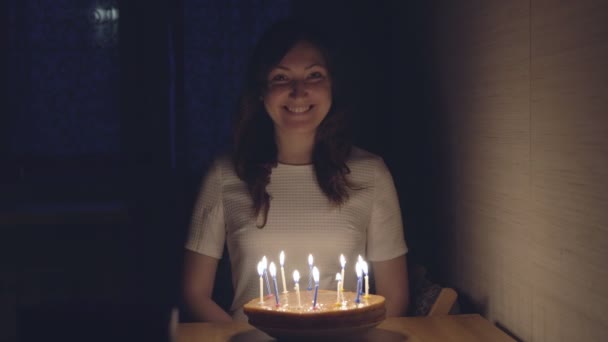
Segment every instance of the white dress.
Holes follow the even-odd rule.
[[[407,252],[397,194],[388,168],[380,157],[358,148],[354,148],[347,163],[350,170],[349,179],[358,189],[349,191],[350,197],[346,203],[339,207],[332,205],[317,184],[312,164],[299,166],[280,164],[272,170],[270,183],[267,188],[271,200],[267,223],[263,229],[257,229],[253,216],[252,201],[247,191],[246,184],[237,177],[230,159],[226,156],[218,158],[213,164],[202,183],[202,188],[196,203],[186,244],[186,249],[218,259],[222,257],[223,248],[226,241],[231,263],[234,298],[231,308],[232,317],[237,320],[246,320],[241,307],[248,301],[259,296],[259,277],[256,264],[265,256],[277,266],[277,280],[279,291],[283,291],[279,260],[280,251],[285,251],[285,273],[288,290],[293,290],[292,272],[297,269],[301,274],[300,289],[306,291],[309,276],[308,255],[313,254],[314,264],[320,271],[320,289],[336,289],[335,275],[341,270],[339,255],[344,254],[346,260],[344,288],[355,292],[356,282],[355,263],[359,254],[369,262],[388,260],[402,255]]]

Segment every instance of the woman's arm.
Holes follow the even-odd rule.
[[[404,316],[407,312],[410,300],[409,295],[409,288],[407,267],[406,256],[404,255],[399,257],[385,261],[377,262],[372,263],[377,294],[384,296],[386,299],[387,316]]]
[[[184,295],[187,306],[198,320],[212,322],[221,322],[232,321],[231,316],[227,313],[211,299],[214,284],[216,271],[218,263],[218,259],[194,252],[186,249],[184,275]]]

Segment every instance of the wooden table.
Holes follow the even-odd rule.
[[[386,342],[399,341],[418,342],[473,341],[510,342],[515,341],[478,314],[453,315],[422,317],[410,317],[388,318],[369,333],[363,341],[377,341]],[[177,336],[177,342],[226,341],[236,342],[241,341],[253,342],[264,341],[272,341],[272,338],[244,322],[235,322],[233,323],[183,323],[178,325]]]

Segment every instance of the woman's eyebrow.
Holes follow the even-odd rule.
[[[310,65],[306,67],[305,66],[305,70],[311,69],[312,68],[316,66],[319,67],[325,68],[325,66],[319,63],[314,63]],[[280,69],[288,71],[291,70],[291,69],[285,66],[279,65],[278,65],[273,69]]]
[[[325,66],[321,64],[317,63],[314,63],[312,64],[304,69],[307,69],[305,70],[312,68],[316,66],[318,67],[325,68]]]

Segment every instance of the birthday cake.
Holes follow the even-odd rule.
[[[250,324],[274,337],[295,337],[334,336],[358,334],[377,325],[385,319],[386,313],[384,297],[377,295],[360,295],[358,304],[356,292],[344,292],[342,297],[338,297],[337,291],[318,290],[316,305],[313,308],[313,299],[314,291],[300,291],[299,301],[296,292],[283,293],[279,295],[279,305],[273,295],[266,296],[262,302],[259,297],[252,300],[243,306],[244,312],[248,317]]]

